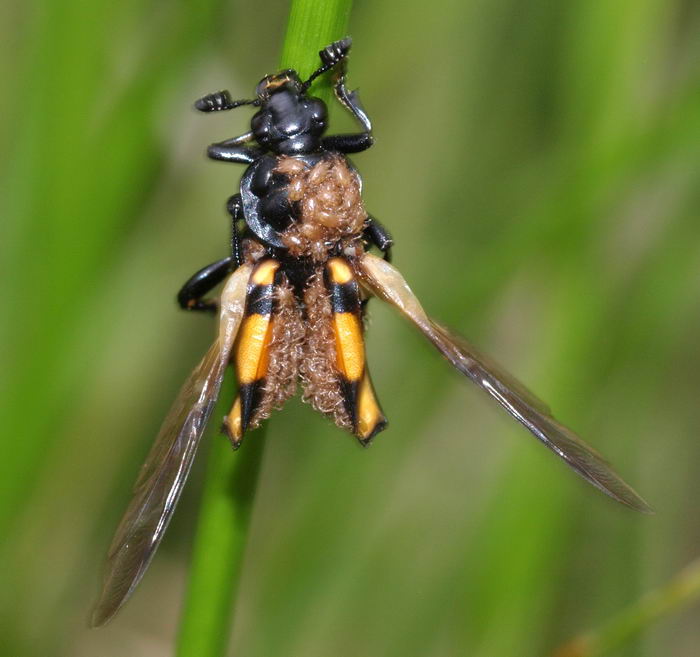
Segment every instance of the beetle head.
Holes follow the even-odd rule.
[[[352,43],[348,36],[331,44],[319,52],[322,65],[303,83],[294,70],[288,69],[262,79],[256,88],[257,98],[250,100],[233,100],[226,90],[207,95],[196,101],[195,108],[203,112],[214,112],[233,109],[245,105],[252,105],[260,108],[251,120],[252,136],[261,146],[275,153],[288,155],[310,153],[319,149],[321,145],[321,138],[327,126],[327,107],[321,99],[307,95],[307,91],[316,78],[339,65],[343,67]],[[345,69],[341,67],[339,77],[342,83]],[[336,83],[336,96],[340,97]],[[238,139],[251,137],[247,134]]]
[[[327,108],[322,100],[307,95],[305,88],[294,70],[286,70],[261,79],[257,87],[257,94],[261,109],[252,117],[251,126],[256,141],[264,147],[274,152],[284,154],[295,154],[312,152],[319,149],[321,137],[326,128],[327,120]]]

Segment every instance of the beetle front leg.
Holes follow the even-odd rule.
[[[349,91],[346,85],[346,60],[342,60],[338,69],[334,85],[334,93],[339,101],[356,119],[362,126],[366,134],[371,137],[372,129],[371,122],[360,100],[359,95],[357,90]]]
[[[250,138],[250,132],[238,137],[211,144],[207,150],[207,156],[212,159],[226,161],[243,164],[250,164],[260,157],[263,152],[259,149],[240,145],[245,138]]]
[[[394,243],[393,239],[387,229],[375,218],[369,215],[367,223],[363,234],[365,239],[370,243],[376,246],[383,254],[384,259],[388,262],[391,262],[391,249]]]
[[[186,310],[215,312],[218,306],[217,302],[210,299],[206,299],[202,297],[224,279],[234,267],[234,260],[232,255],[222,259],[203,268],[194,274],[183,286],[176,297],[181,308]]]

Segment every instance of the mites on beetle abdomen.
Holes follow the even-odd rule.
[[[272,319],[271,339],[269,345],[268,360],[260,405],[250,423],[250,429],[257,427],[275,409],[281,409],[284,403],[296,393],[298,372],[305,335],[305,330],[301,314],[291,286],[284,275],[275,288],[276,307]]]
[[[336,365],[338,354],[333,332],[331,303],[328,291],[323,281],[322,271],[318,270],[310,279],[304,293],[306,336],[303,348],[304,355],[300,363],[300,374],[303,390],[303,400],[311,404],[314,409],[330,418],[340,428],[352,431],[353,426],[345,405],[338,371]]]
[[[329,255],[329,245],[336,246],[340,243],[343,247],[359,241],[368,219],[362,200],[359,176],[350,168],[344,156],[333,154],[322,159],[312,166],[297,158],[283,156],[279,158],[275,173],[283,174],[288,178],[287,197],[295,206],[296,221],[282,232],[282,240],[292,257],[308,257],[317,262],[326,261]]]

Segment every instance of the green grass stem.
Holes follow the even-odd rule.
[[[233,608],[264,445],[264,436],[260,430],[249,439],[239,452],[233,453],[225,440],[215,439],[210,451],[205,484],[196,534],[188,589],[177,644],[177,657],[219,657],[225,654],[229,639]],[[295,68],[304,78],[318,66],[318,51],[326,45],[345,35],[351,4],[350,0],[297,0],[292,2],[281,62],[281,68]],[[329,96],[330,89],[322,82],[313,90],[316,95]]]
[[[692,562],[665,585],[648,593],[635,603],[623,611],[601,627],[582,634],[564,645],[555,653],[555,657],[604,657],[626,645],[657,621],[692,604],[700,598],[700,557]]]
[[[238,452],[233,452],[228,442],[219,436],[214,438],[209,454],[206,478],[196,533],[188,589],[178,638],[177,657],[213,657],[225,654],[228,642],[232,608],[246,543],[246,538],[265,440],[264,427],[254,434]]]

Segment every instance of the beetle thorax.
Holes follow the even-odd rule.
[[[294,157],[280,157],[275,171],[286,176],[289,180],[287,194],[289,201],[295,205],[297,220],[282,233],[282,240],[293,257],[309,257],[318,262],[326,260],[331,252],[344,248],[359,241],[368,217],[362,202],[359,177],[349,166],[343,156],[331,155],[312,166]]]

